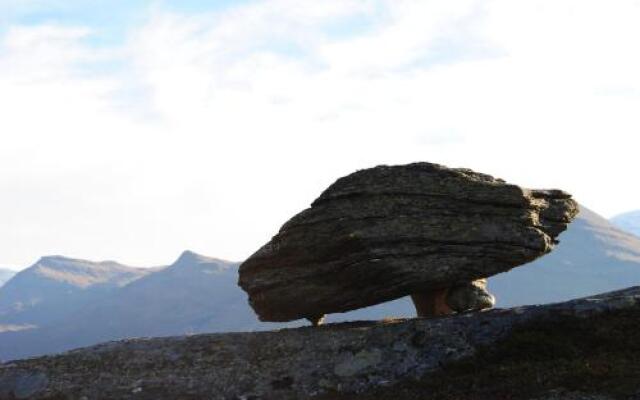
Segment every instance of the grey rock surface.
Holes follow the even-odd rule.
[[[551,251],[559,235],[578,212],[578,206],[568,193],[558,190],[530,190],[466,169],[452,169],[428,162],[399,166],[381,166],[356,172],[336,181],[308,208],[285,223],[276,236],[240,266],[239,284],[249,295],[250,303],[262,321],[286,321],[361,308],[417,293],[427,293],[495,275],[531,261]]]
[[[524,307],[458,315],[434,319],[416,319],[334,324],[316,328],[309,327],[266,332],[218,334],[134,340],[107,343],[54,356],[0,364],[0,399],[223,399],[304,399],[325,393],[356,393],[383,385],[388,385],[429,374],[456,360],[471,356],[482,346],[487,346],[507,336],[514,329],[536,321],[556,321],[563,318],[590,318],[610,311],[640,308],[640,286],[624,290],[553,305]]]

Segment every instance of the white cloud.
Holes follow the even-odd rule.
[[[640,57],[633,42],[640,34],[638,1],[537,1],[515,4],[509,1],[328,1],[308,3],[279,0],[238,6],[222,12],[194,16],[152,9],[145,24],[131,31],[121,47],[99,48],[89,45],[90,29],[56,26],[14,27],[3,36],[0,51],[0,108],[11,111],[1,118],[0,175],[0,217],[10,227],[0,231],[0,242],[7,243],[6,263],[23,264],[44,253],[61,253],[92,258],[115,258],[139,264],[166,262],[185,247],[223,258],[242,259],[268,239],[287,218],[310,203],[331,181],[355,169],[380,164],[424,160],[474,168],[528,186],[556,186],[570,190],[583,202],[606,215],[639,207],[640,190],[632,184],[637,166]],[[336,24],[351,24],[355,20],[366,21],[362,30],[349,34],[331,33]]]

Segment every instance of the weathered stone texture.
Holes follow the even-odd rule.
[[[0,364],[0,399],[136,399],[140,400],[185,399],[303,399],[326,393],[355,393],[424,376],[453,361],[473,355],[480,346],[489,346],[506,337],[515,329],[534,322],[551,324],[564,318],[591,318],[614,310],[635,310],[640,308],[640,286],[625,290],[559,304],[463,314],[444,318],[351,323],[254,333],[216,334],[168,338],[140,339],[109,343],[74,351],[61,355]]]
[[[416,293],[429,293],[491,276],[528,262],[551,251],[557,237],[578,212],[577,204],[568,193],[558,190],[528,190],[467,169],[451,169],[435,164],[418,163],[400,166],[381,166],[356,172],[340,179],[332,185],[307,209],[290,219],[271,240],[241,265],[239,284],[249,295],[251,304],[262,321],[285,321],[360,308]]]

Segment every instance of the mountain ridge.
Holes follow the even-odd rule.
[[[56,255],[41,257],[35,264],[20,273],[28,273],[32,270],[38,274],[76,286],[84,288],[101,284],[112,284],[123,286],[145,274],[144,270],[137,268],[124,265],[114,261],[93,261]]]
[[[17,273],[0,288],[0,324],[11,324],[41,326],[60,319],[65,315],[73,313],[83,305],[92,302],[101,297],[107,296],[115,290],[151,272],[143,269],[129,267],[112,261],[96,262],[61,256],[45,256],[29,267]]]

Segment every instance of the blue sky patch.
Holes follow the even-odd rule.
[[[223,10],[227,8],[253,2],[249,0],[222,0],[210,2],[205,2],[193,0],[175,1],[110,0],[95,0],[91,1],[71,0],[64,1],[50,0],[22,1],[0,0],[0,6],[3,10],[0,20],[0,34],[12,25],[35,25],[48,24],[91,28],[94,33],[87,40],[94,45],[111,45],[121,43],[130,29],[145,22],[149,10],[155,9],[186,13],[211,12]]]

